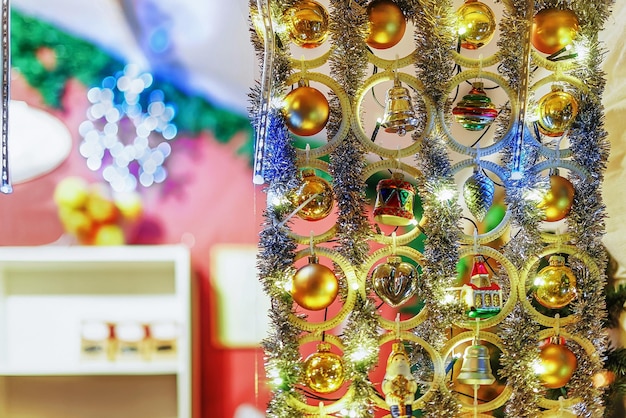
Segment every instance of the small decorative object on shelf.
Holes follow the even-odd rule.
[[[387,258],[387,262],[379,265],[371,273],[372,286],[375,292],[384,302],[393,307],[397,307],[402,305],[408,301],[415,293],[417,289],[417,285],[418,273],[413,265],[407,262],[403,262],[401,257],[393,255]]]
[[[127,361],[148,360],[151,354],[148,345],[149,330],[147,326],[137,321],[125,321],[115,324],[115,334],[117,342],[117,353],[116,360]]]
[[[547,388],[552,389],[556,389],[561,388],[567,385],[577,368],[577,359],[575,355],[565,344],[563,339],[558,337],[553,337],[540,348],[539,359],[538,375],[542,385]]]
[[[539,51],[546,54],[553,54],[558,52],[572,43],[580,30],[578,18],[574,12],[567,9],[548,8],[540,11],[533,18],[531,42],[534,47]]]
[[[543,196],[542,201],[538,204],[539,209],[544,210],[545,221],[554,222],[564,219],[569,213],[573,203],[575,192],[573,185],[569,180],[559,175],[559,169],[552,169],[550,172],[550,187]]]
[[[367,13],[369,20],[369,34],[365,42],[371,47],[377,49],[388,49],[398,44],[403,37],[406,29],[406,20],[402,11],[398,5],[393,0],[373,0],[367,8]]]
[[[534,280],[533,295],[538,302],[545,307],[552,309],[559,309],[566,306],[577,297],[576,277],[571,269],[565,265],[565,258],[557,255],[552,255],[549,259],[549,265],[540,270]]]
[[[331,352],[331,344],[324,342],[317,345],[317,351],[306,358],[304,365],[304,383],[311,389],[319,393],[330,393],[339,389],[342,385],[344,381],[344,369],[343,362],[340,356]]]
[[[287,10],[285,14],[285,20],[288,27],[290,36],[293,42],[297,45],[304,48],[316,48],[324,43],[328,35],[329,16],[325,8],[318,2],[311,0],[300,0],[292,7]]]
[[[109,324],[104,321],[90,320],[81,322],[81,360],[92,361],[102,361],[113,360],[114,353],[110,347],[112,342],[113,332],[113,325]]]
[[[311,136],[316,134],[324,129],[328,120],[330,111],[328,100],[320,91],[310,86],[307,80],[301,79],[297,88],[289,92],[284,98],[282,110],[286,125],[293,134],[301,136]]]
[[[339,287],[337,278],[331,269],[320,263],[317,255],[310,255],[308,259],[309,263],[297,270],[293,277],[291,293],[294,301],[303,308],[315,311],[324,309],[331,305],[337,296]]]
[[[498,115],[498,111],[484,90],[484,82],[474,82],[469,93],[463,97],[453,109],[452,112],[457,122],[461,124],[466,130],[473,131],[477,131],[482,130],[493,122]]]
[[[471,274],[470,283],[461,287],[460,295],[461,301],[465,304],[468,316],[472,318],[487,318],[495,315],[499,313],[502,307],[502,292],[501,288],[495,279],[491,277],[487,268],[485,260],[483,256],[479,255],[474,257],[474,262]]]
[[[147,329],[149,333],[149,346],[151,359],[156,360],[166,360],[174,358],[178,355],[178,345],[179,329],[178,324],[174,321],[169,321],[164,320],[160,321],[156,321],[149,324]]]
[[[458,24],[457,32],[459,37],[461,47],[472,50],[480,48],[490,42],[493,38],[496,28],[496,23],[493,11],[485,4],[477,0],[466,0],[464,4],[457,10]]]
[[[418,124],[413,107],[408,89],[402,86],[400,81],[396,75],[394,79],[394,86],[386,92],[385,111],[381,125],[387,133],[396,133],[400,136],[404,136],[408,132],[415,130]]]
[[[415,218],[413,212],[413,205],[415,194],[415,187],[409,182],[404,180],[404,174],[396,172],[392,174],[392,178],[379,181],[377,188],[377,197],[373,211],[374,219],[382,224],[394,226],[405,226],[415,223]]]
[[[289,194],[289,199],[296,208],[304,205],[296,214],[301,218],[308,221],[317,221],[326,218],[332,211],[334,204],[334,199],[332,187],[328,181],[316,175],[315,170],[311,168],[306,168],[301,171],[302,182],[300,186]]]
[[[566,130],[570,127],[578,113],[578,103],[575,97],[562,89],[564,88],[554,83],[551,87],[551,92],[545,95],[539,100],[538,105],[539,118],[537,122],[540,132],[551,137],[557,137],[563,135]]]
[[[472,176],[469,177],[464,184],[463,189],[463,195],[465,203],[468,209],[479,222],[483,221],[493,202],[495,190],[495,184],[483,171],[478,165],[474,169]]]
[[[417,388],[417,382],[411,372],[409,359],[402,342],[393,343],[392,350],[387,361],[386,372],[382,382],[382,390],[385,396],[385,400],[390,409],[390,414],[392,418],[404,418],[412,416],[412,406]]]

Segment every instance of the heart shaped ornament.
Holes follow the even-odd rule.
[[[373,288],[379,298],[392,307],[397,307],[407,302],[415,293],[417,289],[417,280],[418,274],[414,266],[409,263],[402,261],[401,257],[397,256],[391,256],[387,258],[387,262],[379,265],[372,271],[371,277]]]

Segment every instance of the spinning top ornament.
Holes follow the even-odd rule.
[[[302,182],[300,186],[289,194],[289,199],[296,208],[308,201],[296,214],[301,218],[308,221],[317,221],[326,218],[331,212],[334,205],[333,192],[332,187],[329,182],[315,174],[315,170],[311,168],[306,168],[301,171]]]
[[[304,383],[311,389],[319,393],[330,393],[339,389],[344,381],[344,368],[342,360],[340,356],[331,352],[331,344],[323,342],[317,345],[317,351],[306,358],[304,365]]]
[[[458,20],[457,34],[458,32],[461,47],[472,50],[477,49],[485,45],[491,41],[494,35],[496,27],[496,23],[494,14],[490,8],[485,4],[477,0],[466,0],[466,2],[458,9],[456,13]]]
[[[564,219],[569,213],[573,203],[575,192],[573,185],[569,180],[559,175],[557,168],[550,171],[550,188],[544,195],[541,202],[539,203],[538,208],[544,211],[545,221],[552,222],[558,221]]]
[[[574,353],[558,338],[552,338],[549,343],[545,344],[540,348],[539,359],[538,376],[543,386],[550,389],[556,389],[561,388],[567,385],[574,373],[577,367],[577,359]]]
[[[473,131],[477,131],[482,130],[493,122],[498,115],[496,107],[491,101],[484,90],[484,84],[481,82],[474,82],[472,88],[468,94],[464,96],[462,100],[453,108],[452,112],[457,122],[461,124],[466,130]]]
[[[387,262],[379,265],[373,270],[371,275],[372,285],[375,292],[384,302],[393,307],[397,307],[407,302],[415,293],[417,289],[417,282],[418,274],[415,268],[412,264],[402,261],[401,257],[397,256],[391,256],[387,258]]]
[[[540,132],[551,137],[557,137],[562,135],[570,127],[577,115],[578,111],[578,103],[575,97],[571,94],[563,90],[562,86],[552,85],[551,92],[545,95],[539,100],[538,105],[539,118],[537,122]]]
[[[469,385],[490,385],[494,383],[496,379],[492,373],[489,351],[486,346],[480,344],[476,338],[473,341],[472,345],[467,347],[464,352],[461,370],[456,379],[457,382]]]
[[[369,34],[365,42],[371,47],[377,49],[387,49],[393,47],[401,41],[406,29],[406,20],[399,6],[394,2],[390,0],[374,0],[367,6],[367,13],[369,21]]]
[[[548,8],[540,11],[534,16],[531,32],[531,44],[539,51],[546,54],[553,54],[558,52],[570,44],[577,35],[580,29],[579,25],[579,21],[575,13],[571,10],[565,9]]]
[[[403,418],[412,416],[412,406],[418,386],[416,381],[410,370],[410,362],[402,342],[397,343],[393,343],[392,350],[388,358],[385,375],[381,386],[386,402],[390,409],[390,414],[392,418]]]
[[[409,182],[405,181],[402,173],[394,173],[391,179],[385,179],[378,182],[377,189],[377,197],[373,211],[374,219],[382,224],[394,226],[405,226],[416,222],[413,213],[413,203],[415,195],[415,187]]]
[[[309,86],[307,80],[300,80],[297,88],[289,92],[284,98],[282,110],[286,125],[290,131],[296,135],[303,136],[311,136],[317,134],[325,127],[328,120],[330,111],[329,104],[325,96],[318,90]]]
[[[297,270],[293,277],[291,293],[294,301],[303,308],[315,311],[324,309],[331,305],[337,296],[339,287],[337,278],[331,269],[319,263],[318,257],[314,255],[308,257],[309,263]]]
[[[323,44],[327,37],[329,32],[329,16],[325,8],[318,2],[311,0],[301,0],[292,7],[287,10],[284,16],[292,41],[299,46],[305,48],[314,48]]]
[[[386,95],[384,116],[381,125],[387,133],[396,133],[400,136],[404,136],[407,132],[415,130],[418,124],[411,100],[409,90],[401,85],[401,83],[397,76],[394,78],[394,86],[387,91]]]
[[[533,295],[540,304],[550,309],[559,309],[568,305],[577,295],[576,278],[573,272],[569,267],[565,266],[565,258],[561,256],[553,255],[549,259],[549,266],[540,270],[534,280],[534,286]]]

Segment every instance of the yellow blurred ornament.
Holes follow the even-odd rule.
[[[301,0],[292,7],[287,10],[284,17],[288,28],[290,36],[294,43],[303,48],[314,48],[320,46],[327,38],[329,31],[329,17],[325,8],[318,2],[311,0]]]
[[[578,112],[578,103],[575,97],[571,94],[563,90],[563,88],[557,85],[552,85],[551,92],[545,95],[538,101],[538,109],[539,113],[538,126],[539,130],[544,134],[552,137],[561,136],[570,127]]]
[[[331,352],[331,344],[323,342],[317,345],[317,351],[306,358],[304,365],[304,383],[311,389],[319,393],[330,393],[339,389],[342,385],[344,381],[344,368],[342,360],[340,356]]]
[[[77,237],[79,241],[83,241],[90,235],[93,228],[93,220],[82,210],[60,205],[58,212],[59,218],[65,231]]]
[[[461,43],[461,47],[472,50],[477,49],[485,45],[492,40],[496,29],[496,23],[493,11],[485,4],[477,0],[466,0],[464,4],[457,10],[458,25],[457,30]]]
[[[56,204],[60,207],[64,207],[76,209],[83,207],[88,199],[89,193],[89,189],[87,181],[80,177],[73,177],[75,176],[62,179],[55,188],[53,198]]]
[[[546,54],[553,54],[558,52],[571,43],[579,31],[579,21],[576,15],[573,11],[565,9],[548,8],[540,11],[534,16],[532,25],[531,40],[532,45],[539,51]]]
[[[119,193],[114,196],[114,201],[120,213],[125,220],[133,221],[139,219],[143,212],[143,207],[141,197],[138,193],[134,192],[127,192],[125,193]]]
[[[367,6],[367,13],[369,21],[369,34],[365,42],[371,47],[377,49],[387,49],[392,47],[399,43],[404,35],[406,28],[406,20],[402,11],[396,3],[390,0],[374,0]]]
[[[298,207],[308,201],[305,206],[296,213],[301,218],[310,221],[317,221],[325,218],[330,214],[334,205],[333,192],[332,188],[329,182],[315,174],[315,170],[311,168],[307,168],[301,171],[302,183],[297,189],[290,193],[290,200],[294,206]]]
[[[338,281],[333,271],[324,265],[320,264],[317,256],[313,255],[308,257],[309,263],[297,270],[293,277],[291,294],[295,302],[302,307],[306,309],[315,311],[324,309],[331,305],[335,299],[338,293]]]
[[[554,255],[549,258],[549,265],[538,272],[534,280],[534,286],[533,295],[538,302],[545,307],[552,309],[559,309],[564,307],[577,297],[577,293],[576,282],[576,278],[573,272],[569,267],[565,266],[565,257]]]
[[[564,387],[569,382],[577,367],[577,359],[574,353],[564,344],[562,344],[558,338],[553,338],[550,342],[541,347],[539,355],[539,371],[538,375],[542,385],[547,388],[552,389],[556,389]]]
[[[549,222],[554,222],[564,219],[569,213],[573,203],[575,191],[571,182],[558,174],[558,170],[552,170],[550,177],[550,188],[544,195],[542,201],[537,206],[545,212],[545,220]]]
[[[285,123],[291,132],[300,136],[311,136],[317,134],[325,127],[328,120],[330,111],[329,104],[325,96],[318,90],[309,86],[307,80],[300,80],[298,87],[287,94],[284,99],[282,111],[285,119]]]
[[[97,227],[94,233],[91,244],[99,246],[105,246],[124,245],[126,240],[124,232],[120,226],[115,224],[105,224]]]

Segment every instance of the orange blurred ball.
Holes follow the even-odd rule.
[[[108,223],[115,222],[119,214],[118,210],[114,202],[96,192],[91,192],[85,206],[87,214],[96,222],[101,223]]]
[[[315,311],[324,309],[331,305],[335,299],[338,293],[338,281],[332,270],[325,266],[318,263],[317,257],[311,256],[308,264],[298,269],[293,278],[291,294],[295,302],[304,308]]]
[[[542,385],[547,388],[552,389],[564,387],[569,382],[577,367],[577,359],[573,352],[565,345],[550,343],[541,348],[539,356],[541,372],[538,374]]]
[[[311,136],[317,134],[325,127],[328,120],[330,111],[329,104],[325,96],[319,90],[305,85],[301,85],[287,94],[284,99],[283,106],[283,114],[285,119],[285,123],[291,132],[300,136]]]
[[[403,37],[406,29],[406,20],[399,6],[394,2],[390,0],[374,0],[367,8],[367,12],[370,24],[369,27],[369,34],[365,42],[371,47],[377,49],[387,49],[392,47],[399,43]]]
[[[559,51],[571,43],[576,36],[580,28],[578,19],[574,11],[550,8],[539,11],[534,17],[533,21],[531,35],[531,44],[539,51],[546,54],[553,54]]]
[[[569,213],[573,204],[574,194],[574,188],[571,182],[567,179],[558,175],[550,175],[550,188],[543,197],[542,201],[539,205],[539,208],[544,210],[545,216],[545,220],[549,222],[554,222],[564,219]]]
[[[81,241],[91,234],[94,224],[92,220],[84,211],[75,209],[69,207],[61,206],[58,212],[59,218],[65,231],[75,236]]]

